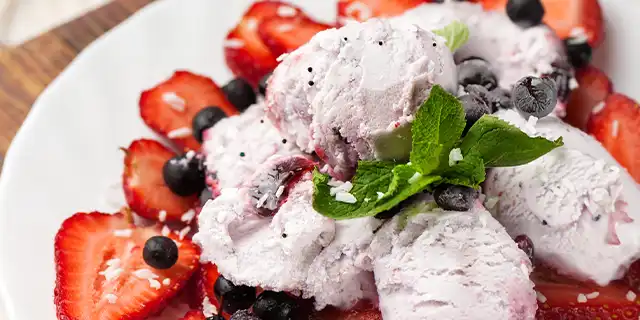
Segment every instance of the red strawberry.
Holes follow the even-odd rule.
[[[331,28],[331,26],[317,22],[303,15],[291,17],[274,17],[263,21],[259,27],[259,34],[264,43],[269,47],[272,53],[276,56],[293,51],[307,42],[318,32]]]
[[[279,1],[260,1],[255,3],[250,7],[236,27],[228,33],[225,43],[225,57],[227,65],[236,76],[244,78],[255,86],[263,77],[274,69],[278,64],[276,60],[278,56],[270,51],[268,47],[263,43],[258,33],[258,27],[263,21],[280,16],[289,17],[294,17],[301,14],[301,9]]]
[[[138,228],[128,222],[125,216],[120,213],[112,215],[95,212],[91,213],[78,213],[64,221],[55,239],[56,288],[54,293],[58,319],[91,319],[114,320],[124,319],[133,320],[142,319],[161,310],[171,298],[177,294],[198,267],[199,249],[187,239],[182,241],[171,235],[179,245],[179,258],[174,266],[165,270],[157,270],[147,266],[142,257],[142,250],[147,239],[160,234],[160,229],[156,227]],[[143,270],[147,269],[145,279]]]
[[[640,182],[640,108],[637,102],[621,94],[613,93],[606,98],[604,108],[598,112],[592,113],[587,125],[587,132],[592,135],[604,145],[604,146],[622,166],[626,168],[636,181]]]
[[[604,72],[592,66],[588,66],[576,71],[576,78],[580,87],[572,91],[568,101],[566,110],[567,114],[564,120],[574,126],[581,129],[585,129],[589,116],[596,106],[599,106],[613,90],[613,86],[610,80]]]
[[[382,320],[382,316],[379,310],[375,307],[369,303],[364,303],[359,303],[359,304],[350,310],[340,310],[332,307],[328,307],[319,312],[316,313],[312,319],[317,320]]]
[[[220,275],[215,264],[205,263],[201,265],[199,274],[198,275],[199,280],[198,284],[201,301],[204,301],[204,298],[207,298],[211,304],[215,307],[218,312],[221,312],[221,305],[214,293],[214,286],[216,281]],[[223,312],[221,315],[227,319],[231,316]]]
[[[162,172],[164,163],[174,156],[173,152],[155,140],[141,139],[132,142],[126,151],[126,155],[124,160],[123,187],[128,204],[134,212],[145,218],[159,220],[164,220],[159,217],[161,211],[166,212],[166,221],[180,221],[183,214],[197,206],[198,202],[198,195],[184,197],[174,194],[165,184]]]
[[[201,311],[192,310],[188,312],[187,312],[184,317],[179,320],[206,320],[205,316],[204,315]]]
[[[344,24],[345,20],[365,21],[374,17],[390,17],[399,15],[410,9],[415,7],[425,2],[430,2],[423,0],[339,0],[337,5],[338,21],[339,23]]]
[[[207,106],[218,106],[228,115],[238,114],[236,108],[227,101],[224,94],[218,86],[209,78],[186,71],[176,71],[171,78],[142,93],[139,102],[140,114],[144,122],[152,129],[158,133],[170,139],[185,150],[198,150],[200,145],[191,134],[192,120],[196,113]]]
[[[584,283],[572,280],[559,276],[549,269],[542,267],[537,267],[532,276],[538,296],[538,310],[536,319],[541,320],[586,319],[638,319],[640,312],[640,301],[636,297],[636,290],[630,291],[629,287],[619,281],[602,288],[594,284]]]
[[[542,0],[545,11],[543,22],[552,28],[560,38],[565,39],[571,36],[573,31],[582,29],[592,47],[596,47],[601,41],[604,35],[604,25],[601,7],[598,3],[598,0]],[[504,10],[506,6],[507,0],[477,0],[476,2],[482,2],[483,6],[486,10]]]

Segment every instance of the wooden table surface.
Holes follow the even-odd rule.
[[[87,45],[110,29],[153,0],[112,0],[114,1],[85,15],[48,32],[17,47],[0,48],[0,167],[5,154],[17,130],[24,120],[34,101],[43,90]]]

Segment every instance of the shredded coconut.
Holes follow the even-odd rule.
[[[117,230],[114,230],[114,236],[117,237],[130,238],[133,232],[133,230],[131,229],[121,229]]]
[[[184,213],[181,217],[181,221],[189,223],[192,221],[196,214],[195,210],[191,209],[188,210],[188,211]]]
[[[162,100],[166,103],[173,109],[180,112],[184,112],[186,105],[186,103],[184,99],[183,99],[174,92],[165,92],[162,96]]]
[[[161,288],[161,285],[159,281],[153,279],[149,279],[149,284],[151,288],[158,290]]]
[[[167,236],[170,234],[171,230],[168,226],[164,225],[161,231],[161,234],[166,237]]]
[[[189,137],[192,133],[192,129],[188,127],[182,127],[171,131],[167,133],[167,137],[170,138],[184,138]]]
[[[264,204],[268,198],[269,197],[269,193],[265,193],[257,202],[256,204],[256,208],[261,208]]]
[[[338,185],[334,187],[330,188],[330,195],[333,196],[337,194],[339,192],[349,192],[352,190],[353,186],[351,182],[347,181],[348,182],[341,183]]]
[[[541,303],[546,303],[547,299],[543,294],[538,291],[535,291],[537,300]]]
[[[188,234],[191,229],[191,227],[190,226],[186,226],[186,227],[180,230],[179,235],[179,239],[182,240],[184,239],[187,234]]]
[[[159,276],[150,270],[145,268],[141,269],[139,269],[133,272],[134,275],[138,278],[145,280],[157,279]]]
[[[455,165],[458,161],[462,161],[464,159],[460,148],[455,148],[451,150],[449,154],[449,166],[451,166]]]
[[[594,299],[598,297],[599,296],[599,292],[593,292],[588,294],[585,296],[589,299]]]
[[[635,301],[637,297],[636,293],[632,292],[634,291],[629,290],[626,295],[626,299],[629,301]]]
[[[278,198],[283,194],[285,187],[281,185],[282,186],[279,186],[277,190],[275,196],[276,194],[277,199]]]
[[[377,196],[378,201],[379,200],[384,197],[385,194],[381,192],[376,192]]]
[[[587,297],[583,294],[582,293],[577,296],[577,302],[580,303],[586,303],[587,301]]]
[[[160,212],[159,210],[158,216],[158,220],[161,222],[165,222],[166,220],[167,212],[165,210],[161,210]]]
[[[169,278],[165,278],[162,282],[163,285],[168,286],[171,284],[171,279]]]
[[[338,201],[352,204],[357,202],[357,199],[352,194],[348,192],[340,191],[335,194],[335,199]]]
[[[577,80],[575,78],[571,78],[569,81],[569,87],[571,90],[575,90],[575,89],[579,88],[579,84]]]
[[[210,301],[206,295],[203,300],[202,307],[205,317],[210,317],[217,314],[218,311],[216,307]]]
[[[595,106],[594,106],[592,110],[592,114],[597,114],[604,110],[605,106],[606,106],[604,101],[602,101]]]

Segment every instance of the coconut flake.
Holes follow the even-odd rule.
[[[161,283],[158,281],[153,279],[149,279],[149,284],[151,288],[158,290],[161,288]]]
[[[257,202],[256,204],[256,208],[258,208],[258,209],[262,207],[268,198],[269,197],[269,193],[265,193]]]
[[[606,106],[604,101],[602,101],[595,106],[594,106],[592,110],[592,114],[597,114],[604,110],[605,106]]]
[[[385,194],[381,192],[376,192],[377,196],[378,201],[379,200],[384,197]]]
[[[451,150],[449,154],[449,166],[451,166],[455,165],[458,161],[462,161],[464,159],[460,148],[455,148]]]
[[[164,225],[161,231],[161,234],[166,237],[170,234],[171,230],[168,226]]]
[[[547,300],[546,296],[545,296],[541,293],[539,291],[535,291],[537,300],[541,303],[545,303]]]
[[[571,78],[569,81],[569,88],[570,90],[574,90],[578,88],[579,88],[579,84],[577,80],[575,78]]]
[[[189,223],[192,221],[196,214],[195,210],[191,209],[188,210],[188,211],[184,213],[181,217],[181,221]]]
[[[202,307],[205,317],[210,317],[217,314],[218,311],[216,307],[210,301],[206,295],[203,300]]]
[[[277,190],[275,196],[276,194],[276,198],[278,198],[283,194],[285,189],[283,185],[279,186]]]
[[[163,102],[167,103],[173,109],[180,112],[184,112],[186,105],[186,101],[175,93],[176,92],[166,92],[162,94],[162,98]]]
[[[348,192],[340,191],[341,192],[337,192],[335,196],[336,201],[348,203],[350,203],[352,204],[357,202],[357,199],[352,194]]]
[[[118,297],[115,295],[111,293],[105,295],[105,299],[111,304],[115,304],[115,301],[116,303]]]
[[[167,212],[165,210],[161,210],[160,212],[159,210],[158,216],[158,220],[161,222],[165,222],[166,220]]]
[[[632,302],[636,300],[637,296],[633,291],[629,290],[626,295],[626,298],[627,300]]]
[[[237,49],[243,48],[245,44],[242,40],[238,39],[229,39],[224,42],[224,47],[228,48]]]
[[[180,230],[179,235],[179,239],[182,240],[184,239],[186,235],[190,232],[191,228],[190,226],[186,226],[186,227]]]
[[[162,282],[163,285],[165,286],[169,286],[171,283],[171,279],[169,278],[165,278]]]
[[[588,299],[587,298],[584,294],[583,295],[582,293],[577,296],[577,302],[580,303],[586,303]]]
[[[585,296],[589,299],[594,299],[598,297],[599,296],[599,292],[593,292],[588,294]]]
[[[276,58],[276,61],[279,62],[283,61],[286,57],[290,54],[284,53],[282,54]],[[321,171],[326,172],[326,171],[321,170]],[[328,167],[326,164],[325,167]]]
[[[133,272],[133,273],[137,278],[145,280],[157,279],[159,276],[150,270],[145,268],[141,269],[139,269]]]
[[[130,238],[133,232],[133,230],[131,229],[120,229],[118,230],[114,230],[114,232],[113,232],[115,237]]]
[[[171,139],[176,138],[185,138],[191,136],[192,132],[192,129],[188,127],[182,127],[171,131],[167,133],[167,137]]]
[[[330,195],[333,196],[339,192],[349,192],[352,190],[353,186],[351,182],[347,181],[348,182],[341,183],[335,187],[330,188]]]

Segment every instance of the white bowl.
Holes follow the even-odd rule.
[[[161,0],[152,4],[89,46],[41,95],[15,139],[6,157],[0,187],[0,300],[4,305],[7,320],[54,319],[53,291],[55,280],[53,257],[53,239],[62,221],[75,212],[99,210],[110,212],[117,210],[124,201],[118,188],[122,167],[122,154],[118,147],[127,145],[136,138],[156,136],[143,124],[138,115],[137,103],[140,92],[172,74],[175,69],[187,69],[210,76],[222,85],[232,77],[224,63],[222,45],[227,30],[232,27],[250,4],[251,0]],[[626,0],[602,0],[608,25],[606,45],[597,55],[598,64],[606,69],[619,91],[640,100],[640,92],[634,89],[634,80],[640,72],[640,48],[634,35],[640,28],[640,3]],[[325,21],[333,21],[335,14],[335,1],[299,0],[291,2],[299,5],[316,18]]]

